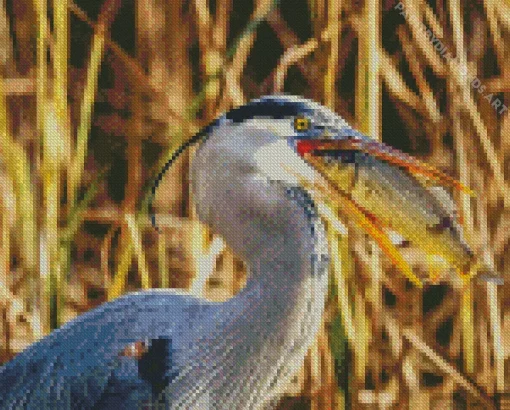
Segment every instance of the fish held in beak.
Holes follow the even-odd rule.
[[[475,255],[463,239],[461,229],[454,215],[449,212],[448,208],[419,181],[418,175],[424,176],[431,181],[465,191],[470,191],[454,179],[406,154],[378,142],[363,139],[329,140],[308,140],[298,143],[297,151],[306,159],[334,186],[346,195],[364,211],[369,218],[380,226],[396,232],[428,254],[441,257],[463,274],[470,273],[475,263]]]

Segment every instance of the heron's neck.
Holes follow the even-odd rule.
[[[314,328],[319,326],[327,290],[327,270],[328,264],[327,245],[323,227],[310,202],[306,203],[303,198],[293,198],[301,208],[300,212],[294,214],[292,220],[282,222],[277,229],[272,230],[270,238],[265,232],[265,240],[247,261],[249,277],[246,287],[229,302],[229,308],[238,313],[240,320],[253,320],[253,326],[257,327],[261,320],[260,337],[265,338],[264,334],[273,332],[278,328],[284,326],[289,320],[298,322],[313,321],[307,331],[314,336]],[[289,333],[279,332],[283,338],[292,337],[292,326],[287,326]]]
[[[317,248],[306,246],[298,246],[294,243],[290,245],[275,245],[279,248],[267,247],[260,255],[247,262],[249,278],[245,287],[234,299],[238,299],[237,303],[243,303],[248,299],[257,299],[268,301],[274,298],[283,299],[291,303],[297,303],[301,301],[294,298],[298,292],[310,286],[322,283],[325,275],[320,264],[315,263],[322,257]]]
[[[219,367],[226,366],[232,373],[232,377],[225,381],[229,390],[236,392],[246,391],[241,407],[235,407],[238,403],[230,403],[228,408],[258,408],[252,404],[262,397],[268,400],[274,399],[299,369],[320,328],[327,291],[327,273],[328,261],[324,230],[317,217],[306,213],[304,208],[302,214],[291,220],[282,221],[271,235],[247,261],[250,276],[246,286],[239,294],[224,304],[217,313],[216,319],[224,324],[215,323],[215,327],[221,335],[220,341],[229,336],[227,343],[229,362],[215,364]],[[246,346],[250,347],[250,356],[246,355]]]

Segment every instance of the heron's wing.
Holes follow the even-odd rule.
[[[102,395],[94,407],[95,410],[142,408],[144,406],[162,405],[164,400],[162,393],[177,375],[174,371],[174,351],[172,347],[172,340],[167,338],[160,338],[149,341],[149,349],[138,359],[132,357],[122,356],[116,361],[116,365],[110,377]]]
[[[111,373],[107,383],[101,395],[94,405],[94,410],[143,408],[142,404],[148,402],[152,396],[151,385],[140,377],[139,372],[138,360],[132,357],[123,356],[118,358],[114,369]]]
[[[119,353],[129,344],[140,340],[164,338],[170,339],[177,326],[189,319],[190,306],[199,310],[208,306],[188,296],[147,291],[125,296],[102,306],[79,317],[28,348],[0,369],[0,409],[33,409],[50,408],[55,410],[80,409],[92,409],[108,388],[111,392],[115,383],[122,380],[122,373],[134,383],[134,363],[119,357]],[[151,383],[139,377],[138,384],[138,392],[146,392]]]
[[[0,372],[0,409],[29,409],[44,408],[67,409],[83,409],[88,408],[87,400],[93,404],[103,391],[113,369],[112,352],[120,350],[109,333],[103,311],[99,310],[92,315],[73,321],[71,325],[54,332],[46,338],[36,343],[21,353],[3,367]]]

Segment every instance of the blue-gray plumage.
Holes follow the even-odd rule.
[[[299,184],[290,167],[303,177],[314,178],[315,172],[296,152],[296,141],[327,136],[338,139],[350,137],[365,138],[334,113],[315,103],[300,97],[263,97],[229,112],[204,129],[193,141],[201,143],[193,162],[191,180],[199,218],[224,238],[238,256],[247,262],[249,277],[246,287],[237,295],[223,303],[210,302],[171,290],[153,290],[124,295],[77,318],[30,347],[0,369],[0,409],[127,409],[154,408],[177,409],[260,409],[271,405],[285,385],[302,364],[304,357],[319,330],[327,289],[327,246],[323,227],[309,195]],[[144,340],[150,348],[141,359],[119,355],[130,343]],[[296,118],[306,117],[311,122],[296,126]]]

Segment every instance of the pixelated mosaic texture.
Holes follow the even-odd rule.
[[[206,227],[190,182],[198,144],[191,144],[165,172],[152,201],[151,194],[159,173],[178,147],[227,111],[240,127],[251,121],[274,137],[283,128],[272,121],[288,118],[288,127],[307,127],[307,113],[274,108],[229,110],[261,96],[282,93],[307,97],[341,116],[353,137],[364,134],[424,161],[473,191],[474,195],[450,185],[438,187],[431,173],[417,178],[449,214],[434,227],[449,232],[454,221],[475,259],[503,278],[508,270],[508,160],[505,58],[508,46],[507,5],[503,2],[386,2],[315,0],[215,0],[203,1],[117,0],[13,1],[0,2],[0,51],[2,70],[0,93],[0,227],[0,361],[0,408],[55,409],[120,408],[259,408],[298,409],[377,408],[470,409],[507,407],[508,316],[506,286],[488,280],[466,280],[451,266],[454,259],[466,257],[424,231],[404,183],[384,185],[392,172],[409,172],[409,167],[378,157],[379,180],[366,170],[374,152],[337,150],[320,156],[322,170],[357,201],[407,234],[389,237],[405,262],[400,262],[356,223],[356,209],[327,211],[309,195],[310,188],[285,187],[282,197],[266,197],[265,179],[253,185],[218,185],[229,192],[223,198],[214,188],[257,150],[243,132],[221,150],[225,166],[214,172],[203,162],[198,192],[216,219]],[[227,241],[232,203],[253,208],[231,231],[232,237],[254,241],[258,218],[267,218],[269,232],[286,231],[285,240],[273,235],[242,254],[242,243]],[[270,294],[246,292],[262,260],[271,262]],[[285,151],[278,145],[258,156],[257,166],[270,174]],[[288,273],[304,269],[314,274],[302,289],[292,288]],[[304,248],[293,239],[311,232],[312,223],[314,249]],[[405,263],[424,286],[420,289],[402,273]],[[252,201],[241,202],[239,192],[252,188]],[[373,201],[367,200],[360,188],[368,185]],[[281,206],[258,206],[264,199]],[[364,183],[351,184],[354,173]],[[159,230],[153,229],[152,212]]]

